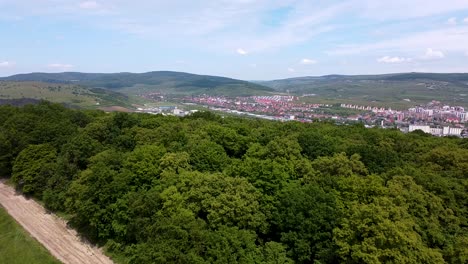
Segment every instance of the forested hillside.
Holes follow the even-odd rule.
[[[72,217],[71,224],[92,240],[103,245],[123,263],[460,263],[468,263],[468,140],[456,138],[437,138],[418,132],[403,134],[395,130],[367,129],[360,125],[341,126],[325,123],[276,122],[216,116],[211,113],[197,113],[184,118],[140,114],[114,113],[86,110],[71,110],[55,104],[43,103],[19,108],[0,106],[0,175],[10,177],[20,191],[43,201],[49,210],[64,212]]]

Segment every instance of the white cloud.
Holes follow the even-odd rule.
[[[239,48],[235,51],[239,54],[242,55],[246,55],[249,53],[247,51],[241,48]]]
[[[468,51],[464,51],[466,52],[464,53],[466,57],[467,56],[468,58]]]
[[[296,71],[295,70],[294,68],[288,68],[288,70],[287,68],[288,72],[292,73]]]
[[[468,17],[466,17],[463,21],[463,22],[468,24]]]
[[[398,63],[411,62],[412,60],[411,58],[397,57],[384,56],[376,60],[379,62],[384,63]]]
[[[320,4],[315,5],[308,1],[297,1],[292,7],[292,11],[277,28],[263,32],[247,32],[247,34],[242,34],[238,36],[239,31],[234,35],[234,39],[229,41],[236,43],[242,43],[239,45],[248,45],[251,52],[266,52],[279,49],[308,41],[309,41],[318,35],[332,31],[336,29],[336,26],[330,22],[337,16],[346,12],[349,8],[350,3],[346,2],[324,6]],[[264,2],[268,5],[269,1]],[[262,23],[257,21],[256,23]]]
[[[449,25],[457,25],[457,19],[456,17],[452,17],[448,19],[446,23]]]
[[[359,11],[359,14],[365,17],[381,20],[391,20],[413,18],[418,18],[464,10],[468,9],[468,1],[464,0],[436,1],[438,0],[397,0],[387,1],[365,0],[352,0]]]
[[[16,64],[14,62],[6,61],[0,61],[0,68],[7,68],[12,67]]]
[[[309,65],[318,63],[317,62],[316,60],[304,58],[305,59],[303,59],[299,62],[304,65]]]
[[[99,5],[96,1],[86,1],[79,3],[79,7],[82,9],[96,9],[100,6]]]
[[[422,58],[425,59],[440,59],[445,58],[445,55],[442,51],[434,50],[432,48],[428,48],[427,47],[426,52]]]
[[[466,52],[468,40],[468,26],[461,26],[459,27],[450,27],[441,29],[417,32],[384,40],[377,42],[373,42],[338,46],[334,49],[326,51],[327,54],[332,55],[354,55],[374,53],[376,54],[385,52],[397,52],[417,55],[422,50],[424,50],[428,47],[443,47],[445,52]]]
[[[49,64],[46,66],[52,69],[59,70],[64,70],[62,71],[69,70],[74,67],[73,65],[69,64],[55,63],[51,63],[53,64]]]
[[[54,0],[16,0],[10,5],[15,7],[22,16],[46,16],[52,18],[81,20],[88,25],[95,27],[123,32],[141,37],[157,39],[161,43],[170,45],[175,42],[182,42],[190,39],[189,43],[208,51],[227,52],[235,50],[239,47],[247,47],[249,53],[269,52],[308,41],[320,34],[334,30],[336,26],[332,21],[337,17],[349,11],[353,4],[349,0],[339,3],[324,1],[318,3],[305,0],[217,0],[191,1],[187,0],[165,1],[156,1],[144,0],[136,1],[114,0],[78,0],[74,1]],[[274,27],[265,22],[270,18],[276,19],[272,13],[277,10],[286,10],[287,15],[276,21]]]

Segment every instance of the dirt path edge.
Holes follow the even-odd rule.
[[[42,206],[32,199],[27,199],[23,196],[17,194],[13,188],[0,181],[0,204],[28,233],[42,244],[52,255],[65,264],[113,264],[112,259],[103,254],[102,250],[81,240],[78,234],[75,230],[68,228],[66,222],[53,214],[48,213]]]

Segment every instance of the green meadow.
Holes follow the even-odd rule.
[[[77,85],[39,82],[8,82],[0,81],[0,99],[8,100],[17,99],[25,99],[46,100],[52,102],[64,104],[84,108],[97,108],[103,106],[127,106],[131,103],[128,102],[128,97],[122,94],[105,89],[93,88],[88,88],[84,86]]]
[[[11,264],[56,264],[61,263],[53,257],[40,243],[33,238],[17,223],[14,220],[5,210],[4,208],[0,207],[0,263]]]

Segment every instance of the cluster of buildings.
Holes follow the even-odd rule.
[[[451,127],[447,126],[441,127],[432,127],[428,125],[409,125],[408,132],[412,132],[418,130],[420,130],[426,133],[431,134],[435,136],[461,136],[464,130],[463,128],[457,127]]]
[[[327,116],[319,113],[318,109],[325,107],[330,107],[330,105],[320,104],[312,104],[299,101],[299,97],[278,95],[272,96],[259,96],[243,97],[229,98],[221,96],[206,96],[186,97],[184,98],[184,102],[189,103],[193,103],[210,107],[221,109],[233,110],[241,112],[271,116],[279,118],[306,120],[310,120],[316,118],[331,118],[331,115]]]
[[[148,106],[146,107],[142,107],[138,108],[135,112],[153,114],[171,115],[176,116],[182,117],[198,111],[199,110],[188,110],[190,111],[180,109],[176,106],[164,106],[152,107]]]
[[[421,106],[415,107],[408,109],[408,116],[416,118],[423,121],[429,121],[438,120],[447,122],[452,123],[463,123],[468,122],[468,115],[465,111],[464,107],[458,106],[453,107],[447,105],[443,105],[436,101],[433,101],[425,106]]]
[[[299,97],[289,96],[276,95],[272,96],[254,96],[250,97],[256,102],[259,103],[263,103],[282,102],[292,102],[299,99],[297,98]]]
[[[458,106],[451,106],[442,104],[438,101],[433,101],[425,105],[413,107],[407,110],[399,111],[388,108],[347,104],[341,104],[340,107],[345,108],[358,110],[366,112],[371,112],[378,115],[382,115],[392,117],[388,120],[391,122],[423,123],[429,123],[433,122],[457,124],[462,123],[468,123],[468,113],[466,112],[464,107]]]
[[[379,126],[396,127],[405,132],[410,132],[418,130],[437,136],[468,136],[468,129],[465,129],[465,124],[468,124],[468,114],[462,106],[451,106],[443,104],[438,101],[433,101],[425,105],[417,106],[401,111],[393,110],[390,108],[382,108],[367,106],[363,106],[347,104],[341,104],[341,107],[346,108],[361,110],[365,112],[357,116],[347,117],[356,120],[362,120],[368,123],[374,123],[377,119],[380,123]],[[369,115],[370,111],[374,114]]]
[[[375,113],[387,111],[392,111],[391,107],[387,109],[383,107],[368,106],[364,106],[349,104],[341,104],[340,107],[345,108],[358,110],[367,111],[371,111]]]
[[[199,96],[183,97],[183,103],[203,106],[218,111],[239,115],[245,115],[260,118],[285,121],[294,120],[305,122],[312,122],[312,120],[333,120],[338,123],[347,123],[360,122],[369,127],[377,126],[387,128],[397,128],[405,132],[420,130],[438,136],[468,136],[468,130],[465,130],[465,123],[468,123],[468,114],[463,107],[444,105],[437,101],[433,101],[425,105],[413,107],[406,110],[394,110],[390,108],[349,104],[332,105],[307,103],[299,97],[282,95],[241,97],[232,98],[221,96],[212,96],[205,95]],[[184,117],[188,112],[175,108],[170,110],[171,114]],[[158,108],[154,113],[168,113],[165,109]],[[353,111],[344,111],[339,109],[349,109]]]

